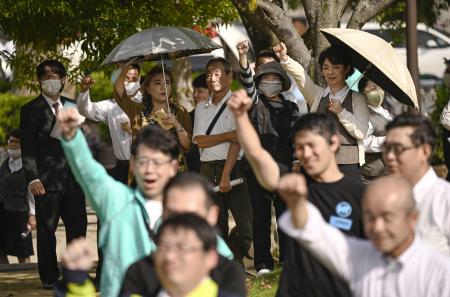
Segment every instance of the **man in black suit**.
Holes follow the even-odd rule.
[[[82,191],[76,183],[65,158],[59,139],[59,133],[55,116],[66,104],[74,104],[67,98],[60,96],[66,77],[66,69],[61,63],[55,60],[46,60],[37,66],[37,76],[41,89],[41,94],[36,98],[26,104],[21,108],[20,125],[22,133],[22,155],[26,178],[31,192],[35,197],[36,207],[38,268],[40,277],[45,289],[52,289],[59,277],[60,273],[57,262],[55,233],[60,216],[65,224],[67,243],[78,237],[86,235],[87,222],[85,200]]]

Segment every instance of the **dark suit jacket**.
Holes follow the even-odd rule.
[[[43,184],[46,191],[53,191],[62,190],[72,176],[68,166],[59,140],[49,136],[56,122],[56,119],[51,108],[45,98],[41,95],[22,106],[20,118],[21,140],[22,160],[26,178],[28,183],[38,178]],[[63,105],[70,99],[61,96],[61,101]]]

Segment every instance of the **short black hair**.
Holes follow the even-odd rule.
[[[12,129],[8,134],[7,140],[8,139],[11,137],[13,137],[19,139],[21,138],[21,130],[18,128],[14,128],[16,129]]]
[[[163,192],[163,208],[167,202],[167,195],[170,190],[176,188],[182,188],[195,187],[195,186],[200,188],[204,191],[206,199],[205,206],[208,208],[216,203],[213,198],[214,193],[212,184],[207,178],[202,175],[195,173],[183,173],[178,175],[171,179],[166,185]]]
[[[206,73],[202,73],[195,78],[192,83],[193,88],[203,88],[208,89],[206,81]]]
[[[334,65],[342,64],[345,66],[350,66],[350,71],[346,74],[345,78],[347,78],[351,76],[354,72],[354,68],[352,65],[352,59],[350,55],[348,53],[343,46],[335,45],[334,45],[327,48],[320,53],[319,58],[319,64],[321,69],[323,65],[326,58],[327,59]]]
[[[135,69],[138,71],[138,75],[140,72],[140,68],[139,64],[135,63],[130,65],[130,69]]]
[[[331,136],[338,134],[337,127],[335,123],[330,116],[324,113],[317,112],[319,113],[311,113],[303,115],[297,120],[293,127],[294,135],[300,132],[305,131],[310,131],[315,133],[325,138],[329,144],[331,141]]]
[[[168,131],[165,130],[157,125],[148,125],[140,130],[131,145],[131,155],[136,156],[138,146],[141,144],[149,148],[161,151],[163,153],[170,156],[173,159],[177,159],[179,155],[180,151],[178,142],[174,135]]]
[[[358,89],[360,93],[364,93],[364,89],[367,85],[369,83],[369,79],[364,76],[362,77],[361,77],[358,83]]]
[[[417,146],[424,144],[427,144],[431,146],[432,150],[434,150],[436,143],[436,133],[430,120],[425,116],[417,112],[405,112],[395,117],[391,122],[386,125],[386,132],[387,132],[395,128],[411,127],[415,130],[410,136],[412,143]]]
[[[38,78],[41,79],[46,73],[47,68],[48,68],[53,72],[59,75],[61,79],[62,78],[66,77],[67,75],[66,69],[62,63],[56,60],[45,60],[38,65],[36,69],[36,73]]]
[[[211,59],[210,59],[206,65],[205,69],[207,72],[207,70],[209,66],[217,63],[221,63],[223,66],[226,74],[228,74],[233,71],[232,70],[231,64],[224,58],[222,57],[215,57]]]
[[[260,58],[273,58],[274,60],[275,61],[280,62],[280,60],[273,50],[272,49],[268,49],[266,50],[262,50],[257,56],[255,60],[255,66],[258,67],[260,66],[259,62],[258,62]]]
[[[157,233],[154,238],[157,246],[160,241],[162,235],[166,229],[179,230],[179,229],[190,230],[196,233],[197,237],[199,238],[202,243],[203,250],[206,251],[216,250],[217,244],[217,234],[214,228],[208,224],[206,220],[194,214],[190,213],[184,213],[180,214],[177,214],[168,218],[164,220],[159,228]]]

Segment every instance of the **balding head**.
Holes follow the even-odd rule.
[[[362,203],[364,227],[366,235],[380,252],[386,253],[394,257],[398,257],[411,244],[414,237],[415,226],[418,215],[416,208],[412,190],[412,186],[405,178],[395,175],[382,177],[373,182],[366,190]]]
[[[408,213],[415,211],[416,207],[411,184],[407,179],[402,177],[399,175],[388,175],[390,176],[381,177],[370,184],[367,188],[363,198],[363,204],[380,204],[393,203],[393,207],[401,209]]]

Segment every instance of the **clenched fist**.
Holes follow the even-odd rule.
[[[235,118],[238,118],[247,113],[247,112],[251,107],[253,103],[252,99],[248,96],[245,90],[241,89],[234,92],[228,101],[228,107],[232,112],[234,114]]]

